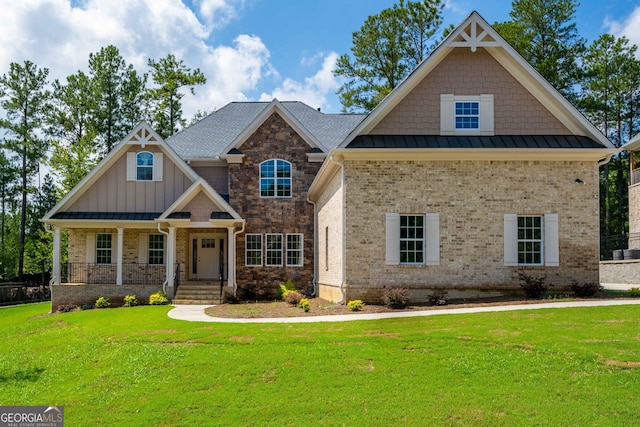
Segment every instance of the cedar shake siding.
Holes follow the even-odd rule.
[[[314,206],[307,201],[307,191],[322,163],[307,162],[307,154],[312,148],[275,112],[238,148],[245,156],[241,164],[229,164],[229,178],[230,186],[229,203],[246,221],[245,232],[237,237],[237,267],[236,278],[239,289],[255,286],[259,288],[269,288],[275,290],[279,284],[291,279],[298,288],[309,294],[313,292],[314,256]],[[259,188],[259,164],[269,159],[280,159],[291,163],[292,187],[292,198],[261,198]],[[283,267],[265,267],[266,245],[264,241],[265,234],[283,234]],[[303,267],[286,267],[286,234],[287,234],[300,233],[304,234]],[[247,234],[262,234],[263,242],[263,267],[248,267],[245,263],[245,243]]]
[[[440,135],[440,94],[452,94],[458,96],[489,94],[494,95],[494,127],[495,135],[569,135],[569,130],[554,116],[498,62],[484,49],[480,48],[474,53],[469,52],[469,48],[456,48],[409,94],[369,133],[373,135]]]

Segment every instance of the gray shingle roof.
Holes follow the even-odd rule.
[[[166,142],[172,147],[182,159],[200,159],[215,158],[223,153],[236,138],[269,106],[270,102],[233,102],[212,113],[200,121],[168,138]],[[302,124],[308,132],[312,135],[327,149],[333,148],[340,144],[344,139],[366,116],[362,114],[325,114],[301,102],[293,101],[286,101],[279,104]]]
[[[565,135],[510,135],[488,136],[448,136],[426,135],[360,135],[350,142],[347,148],[602,148],[601,144],[585,136]]]

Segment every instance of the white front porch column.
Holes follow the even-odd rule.
[[[169,227],[169,232],[167,244],[167,260],[166,258],[167,266],[167,284],[170,288],[174,286],[175,267],[176,253],[176,238],[175,227]]]
[[[58,285],[61,283],[61,230],[58,226],[54,227],[53,252],[53,284]]]
[[[117,260],[116,281],[116,285],[123,285],[123,228],[117,228]]]
[[[228,265],[227,278],[228,286],[235,286],[236,257],[236,251],[235,247],[236,245],[234,232],[236,227],[230,226],[232,227],[227,227],[228,231]]]

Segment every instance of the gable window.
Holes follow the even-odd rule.
[[[260,163],[260,178],[259,182],[260,188],[260,196],[264,198],[268,198],[291,197],[291,186],[292,182],[291,169],[291,163],[284,160],[274,159]]]
[[[265,238],[266,252],[266,266],[283,266],[283,261],[282,257],[283,253],[283,247],[282,234],[266,234]]]
[[[455,130],[466,129],[479,129],[479,102],[455,102]]]
[[[141,152],[136,154],[136,179],[139,181],[151,181],[153,178],[153,154],[149,152]]]
[[[440,246],[439,213],[414,214],[386,213],[386,265],[426,265],[431,266],[440,265]]]
[[[164,264],[164,236],[161,234],[149,234],[148,239],[148,263],[154,265],[160,265]]]
[[[400,264],[422,264],[424,261],[424,215],[400,215]]]
[[[247,234],[246,237],[245,258],[245,262],[246,266],[262,266],[262,234]]]
[[[286,256],[287,266],[303,266],[303,234],[286,234]]]
[[[163,157],[163,153],[159,152],[154,153],[147,151],[135,152],[131,151],[126,153],[126,181],[163,181],[163,168],[164,162]]]
[[[559,247],[558,214],[530,215],[504,214],[504,265],[509,266],[559,266]]]
[[[96,233],[96,264],[112,264],[112,233]]]
[[[465,135],[490,136],[494,135],[494,96],[489,94],[484,94],[477,96],[461,96],[450,94],[441,94],[440,114],[441,120],[441,135],[446,136]]]

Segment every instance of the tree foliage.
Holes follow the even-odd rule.
[[[157,86],[148,90],[148,96],[151,103],[151,116],[153,128],[164,138],[173,135],[178,129],[178,124],[183,126],[181,100],[185,95],[180,89],[188,87],[192,95],[196,95],[194,86],[206,83],[206,79],[203,73],[198,69],[192,70],[185,65],[182,60],[178,60],[172,53],[157,61],[149,59],[148,64],[152,69],[151,74],[153,81]]]
[[[415,2],[402,0],[397,4],[375,15],[369,16],[361,28],[352,34],[351,56],[343,53],[338,59],[334,75],[347,79],[337,92],[345,111],[370,111],[402,81],[435,47],[435,37],[439,33],[442,22],[442,11],[445,4],[440,0],[426,0]]]

